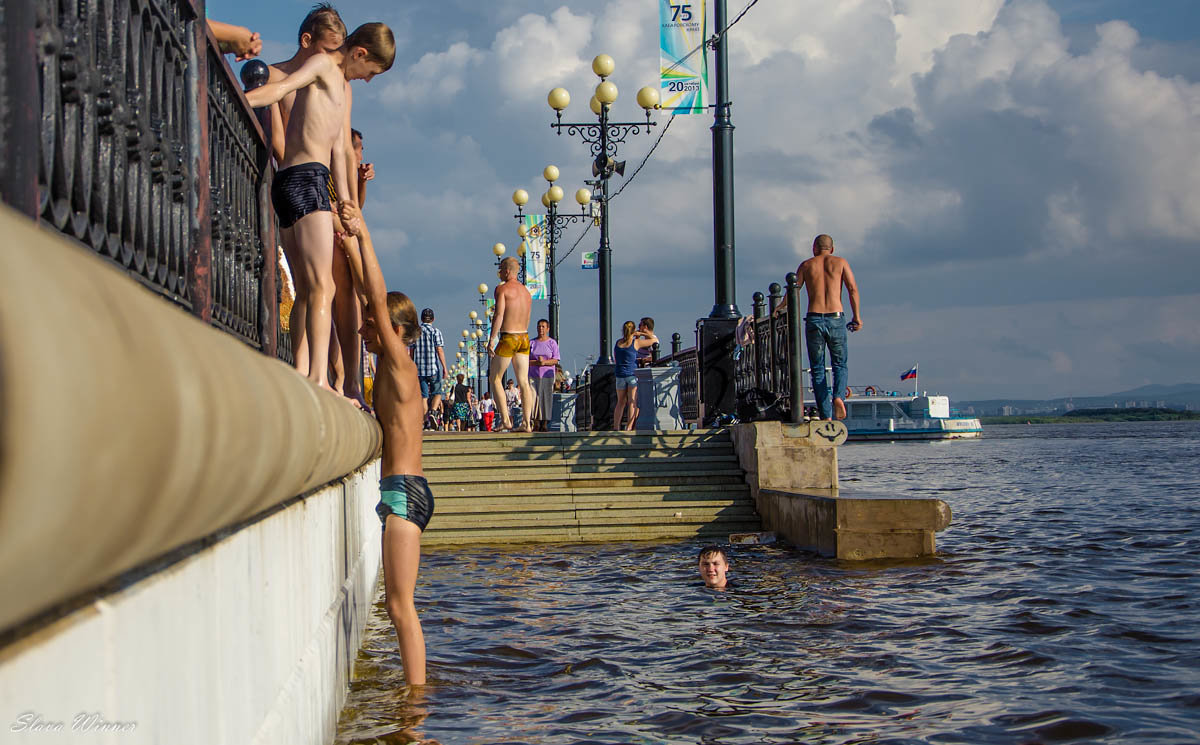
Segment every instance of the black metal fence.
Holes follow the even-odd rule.
[[[754,293],[754,317],[745,321],[753,330],[751,334],[744,334],[735,353],[734,368],[739,419],[766,419],[800,421],[804,414],[803,356],[803,320],[799,311],[800,291],[795,274],[788,274],[787,281],[788,305],[785,312],[779,310],[785,290],[779,283],[771,283],[769,298],[760,292]],[[677,365],[680,369],[680,412],[686,422],[711,425],[701,410],[700,372],[697,348],[680,349],[680,334],[673,334],[672,354],[655,361],[656,366]]]
[[[275,220],[266,197],[272,172],[266,138],[193,0],[4,0],[0,46],[0,150],[6,160],[0,187],[5,202],[115,264],[150,289],[267,354],[291,355],[280,342]]]

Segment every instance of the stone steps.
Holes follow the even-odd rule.
[[[421,541],[428,546],[474,543],[565,542],[684,538],[694,536],[721,536],[760,529],[761,523],[727,431],[698,430],[685,432],[488,434],[426,433],[422,466],[435,496],[437,510]]]

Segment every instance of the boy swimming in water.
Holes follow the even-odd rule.
[[[421,460],[424,410],[416,366],[407,349],[421,334],[416,312],[410,299],[401,292],[387,292],[369,232],[356,205],[342,204],[342,221],[360,240],[368,305],[361,332],[369,351],[380,356],[372,389],[375,413],[383,432],[381,500],[376,510],[383,523],[382,549],[387,609],[397,633],[406,679],[411,686],[425,684],[425,645],[419,618],[415,609],[414,592],[420,559],[420,538],[434,511],[434,498],[423,475]]]
[[[336,51],[310,55],[296,71],[247,93],[247,99],[254,108],[266,107],[296,92],[287,123],[284,157],[272,186],[272,196],[286,246],[290,242],[299,261],[292,271],[298,276],[296,301],[306,307],[304,335],[308,342],[307,355],[296,354],[296,368],[318,386],[332,391],[328,378],[328,357],[334,284],[332,271],[334,246],[333,212],[327,184],[330,174],[331,154],[344,152],[345,148],[334,146],[349,141],[347,81],[359,79],[367,81],[390,68],[396,55],[394,37],[387,25],[372,22],[356,29]],[[338,162],[334,175],[338,194],[351,194],[346,164]]]

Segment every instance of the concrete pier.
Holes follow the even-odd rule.
[[[949,526],[951,510],[943,500],[849,493],[839,489],[837,447],[846,441],[846,428],[841,422],[812,422],[796,425],[773,422],[759,422],[734,426],[733,436],[737,452],[764,528],[786,538],[792,545],[840,559],[853,560],[920,557],[935,554],[935,534]]]

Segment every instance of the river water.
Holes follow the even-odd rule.
[[[939,537],[936,559],[849,564],[777,546],[734,548],[729,591],[707,591],[695,576],[697,542],[438,550],[425,555],[417,595],[428,646],[430,685],[420,694],[405,689],[395,639],[381,603],[375,608],[337,743],[855,743],[1198,743],[1200,736],[1200,422],[991,426],[980,441],[851,444],[839,449],[842,488],[940,497],[951,505],[954,522]]]

